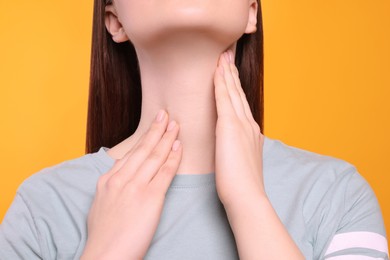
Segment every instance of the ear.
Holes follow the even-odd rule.
[[[250,1],[249,14],[247,26],[245,30],[245,33],[250,34],[256,32],[257,28],[257,20],[258,4],[257,0],[248,0]]]
[[[112,36],[113,41],[117,43],[125,42],[125,41],[129,40],[118,18],[115,8],[113,4],[110,4],[105,6],[105,25],[108,31]]]

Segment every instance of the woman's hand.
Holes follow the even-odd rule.
[[[168,120],[167,112],[161,110],[162,116],[158,122],[158,115],[149,130],[135,146],[121,159],[116,162],[111,170],[99,178],[95,197],[88,216],[88,238],[82,259],[142,259],[146,254],[159,222],[167,190],[177,171],[182,154],[182,148],[179,141],[175,141],[179,131],[179,125],[170,123],[167,128]]]
[[[239,80],[238,71],[233,62],[233,54],[230,52],[221,56],[214,79],[215,85],[215,93],[218,116],[216,130],[216,183],[217,191],[221,201],[224,205],[228,219],[235,237],[240,259],[304,259],[304,257],[284,226],[267,197],[264,189],[262,165],[262,157],[264,138],[257,123],[254,119]]]
[[[215,93],[218,117],[216,128],[216,156],[215,160],[216,176],[216,184],[219,197],[225,208],[238,207],[243,200],[252,199],[254,196],[265,195],[263,182],[262,167],[262,149],[264,138],[257,123],[254,119],[240,83],[238,72],[233,60],[233,53],[230,51],[222,54],[219,60],[218,67],[214,75]]]

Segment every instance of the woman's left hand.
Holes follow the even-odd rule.
[[[222,54],[219,60],[217,69],[214,76],[215,94],[218,118],[216,128],[216,155],[215,159],[216,181],[217,192],[220,199],[226,209],[235,208],[239,208],[243,200],[250,200],[255,199],[259,196],[265,195],[262,170],[262,154],[264,138],[260,131],[260,127],[254,119],[252,114],[240,81],[237,68],[234,64],[232,51],[229,51]]]

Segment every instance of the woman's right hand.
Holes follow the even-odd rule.
[[[100,176],[94,200],[88,215],[88,239],[81,259],[108,259],[112,260],[127,259],[142,259],[146,254],[158,225],[162,211],[166,193],[177,171],[182,155],[182,147],[179,141],[175,141],[179,131],[179,126],[175,123],[168,124],[168,116],[165,110],[161,110],[162,120],[158,121],[158,115],[149,129],[132,149],[121,159],[117,160],[110,171]]]

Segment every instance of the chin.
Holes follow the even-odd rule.
[[[241,37],[245,31],[248,22],[249,12],[248,0],[146,0],[117,0],[118,15],[130,39],[134,44],[140,46],[150,44],[156,44],[156,41],[161,41],[176,40],[184,40],[194,39],[217,41],[224,43],[233,42]]]
[[[136,32],[133,36],[132,42],[139,46],[146,46],[157,43],[161,44],[175,42],[185,44],[191,44],[200,41],[213,43],[220,45],[228,46],[236,41],[245,33],[246,21],[231,20],[228,22],[222,19],[217,19],[211,15],[206,14],[200,10],[186,9],[187,10],[178,12],[168,18],[166,17],[159,22],[151,23],[143,29]]]

